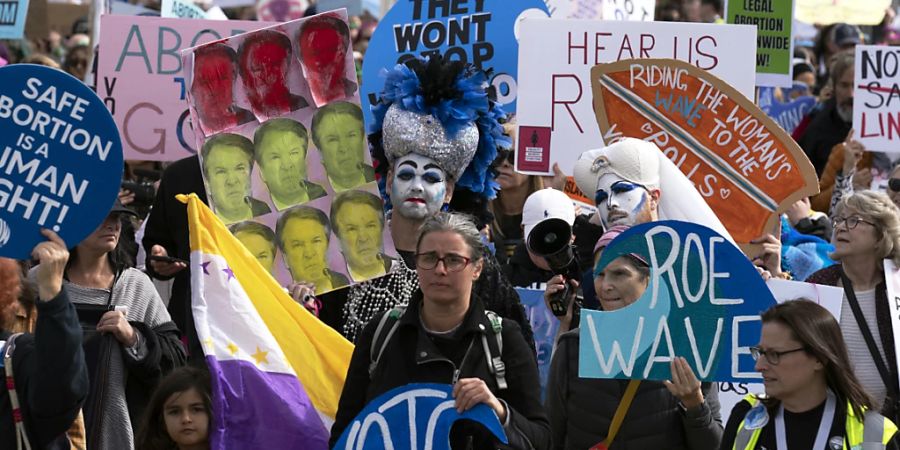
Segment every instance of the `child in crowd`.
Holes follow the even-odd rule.
[[[209,448],[208,435],[212,414],[209,377],[207,371],[186,365],[173,371],[161,381],[148,406],[136,445],[137,450],[205,450]]]

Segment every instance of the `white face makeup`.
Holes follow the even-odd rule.
[[[438,212],[442,207],[446,192],[446,173],[430,158],[415,153],[411,153],[395,161],[390,195],[392,203],[397,212],[407,219],[421,220]]]
[[[595,203],[598,208],[603,225],[607,228],[616,225],[634,225],[642,213],[647,207],[650,197],[649,192],[641,185],[624,180],[611,172],[600,176],[595,197]]]

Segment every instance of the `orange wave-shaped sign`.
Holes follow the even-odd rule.
[[[688,63],[671,59],[632,59],[593,66],[591,74],[595,114],[602,134],[608,144],[621,137],[635,137],[654,142],[691,181],[723,223],[737,243],[744,244],[766,233],[777,233],[780,214],[799,199],[818,193],[818,183],[815,170],[801,149],[791,137],[751,101],[719,78]]]

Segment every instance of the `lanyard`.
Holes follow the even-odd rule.
[[[833,421],[835,413],[836,405],[835,395],[829,390],[827,390],[827,398],[823,414],[813,447],[813,450],[820,450],[825,448]],[[786,437],[786,433],[784,421],[784,408],[782,404],[776,416],[776,450],[787,450]]]

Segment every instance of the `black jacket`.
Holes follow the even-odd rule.
[[[607,435],[612,419],[628,384],[629,380],[579,378],[578,369],[580,330],[576,329],[562,335],[552,359],[546,394],[546,405],[553,435],[553,449],[586,450],[602,441]],[[718,448],[723,432],[716,386],[709,383],[701,384],[705,402],[699,409],[685,411],[679,404],[678,399],[671,394],[661,381],[642,381],[610,450],[678,449],[705,450]]]
[[[540,400],[540,383],[534,353],[526,343],[516,322],[507,319],[502,322],[503,353],[502,358],[506,368],[508,388],[500,391],[487,365],[479,333],[494,333],[480,300],[473,296],[469,309],[459,329],[451,338],[430,337],[422,328],[419,315],[422,296],[420,290],[413,297],[394,335],[387,345],[371,380],[369,376],[370,348],[381,313],[366,325],[355,348],[348,371],[331,436],[330,445],[334,445],[345,429],[368,402],[391,389],[411,383],[451,383],[454,371],[460,365],[460,378],[478,377],[485,381],[497,398],[506,403],[508,412],[508,424],[505,428],[510,444],[508,448],[494,442],[489,433],[478,425],[470,424],[455,426],[451,435],[451,445],[453,449],[463,448],[469,436],[473,438],[473,448],[480,449],[506,448],[544,450],[550,447],[550,430],[547,418]],[[463,357],[468,348],[469,357]],[[492,334],[487,339],[496,339]]]
[[[190,255],[189,232],[186,205],[176,200],[175,195],[182,194],[196,193],[204,204],[208,203],[200,169],[199,158],[195,155],[175,162],[168,166],[163,173],[154,203],[146,224],[142,243],[149,258],[152,246],[158,244],[167,249],[168,255],[189,261]],[[186,268],[175,274],[168,310],[175,325],[187,336],[189,355],[193,363],[205,365],[202,349],[199,344],[192,317],[191,306],[190,269]],[[146,271],[151,277],[163,280],[173,278],[162,276],[154,271],[148,258],[146,262]]]
[[[29,441],[33,448],[69,448],[65,438],[57,439],[68,430],[81,408],[89,389],[88,374],[82,348],[82,334],[75,310],[63,289],[56,298],[46,302],[37,302],[36,334],[25,334],[16,339],[12,362],[17,395],[19,400]],[[4,386],[0,391],[0,449],[16,449],[16,435],[8,391]],[[0,340],[8,340],[9,333],[0,331]]]
[[[831,98],[824,104],[822,109],[817,112],[804,133],[797,142],[815,167],[817,175],[821,176],[832,150],[835,145],[844,141],[850,130],[852,124],[841,119],[837,112],[835,99]]]

